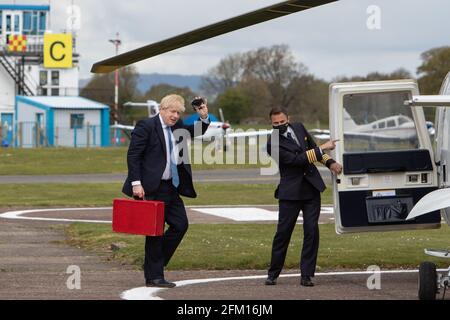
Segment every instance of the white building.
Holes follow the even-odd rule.
[[[33,97],[17,96],[15,110],[15,121],[18,125],[15,134],[15,146],[20,147],[38,147],[42,146],[57,147],[105,147],[110,145],[109,110],[108,106],[91,100],[80,97],[42,97],[44,96]]]
[[[48,30],[50,10],[50,5],[8,5],[0,4],[0,135],[0,141],[9,145],[13,144],[14,134],[14,129],[19,124],[14,122],[15,112],[16,96],[78,96],[79,92],[78,82],[79,78],[79,70],[78,66],[79,56],[76,52],[76,40],[73,36],[73,63],[71,68],[57,69],[48,69],[44,67],[44,56],[43,52],[44,42],[44,35]],[[11,52],[8,48],[10,36],[26,36],[26,48],[24,52]]]

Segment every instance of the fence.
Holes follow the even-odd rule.
[[[50,145],[46,127],[41,126],[36,122],[22,122],[17,125],[15,140],[15,146],[23,148],[50,147],[101,147],[101,126],[97,125],[86,125],[81,128],[74,128],[58,126],[55,127],[53,133],[53,143]]]
[[[87,125],[80,128],[76,128],[76,127],[72,129],[68,127],[55,127],[54,146],[59,147],[101,147],[101,126],[97,125]]]

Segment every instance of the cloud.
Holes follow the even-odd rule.
[[[183,74],[203,74],[228,54],[279,44],[288,44],[300,61],[318,76],[329,80],[338,75],[361,75],[374,70],[386,72],[403,67],[414,73],[420,62],[420,54],[431,48],[448,44],[447,24],[450,1],[440,0],[342,0],[334,3],[295,14],[214,38],[135,64],[140,72],[178,73]],[[173,0],[169,2],[164,0],[75,0],[82,13],[82,28],[78,34],[77,50],[81,55],[80,73],[82,78],[88,77],[92,63],[114,55],[114,47],[108,42],[118,31],[123,42],[122,52],[155,42],[225,19],[279,2],[272,0],[245,1],[239,0],[220,1],[216,0]],[[72,1],[68,0],[52,1],[52,25],[55,31],[64,30],[68,16],[65,11]],[[371,5],[379,6],[381,15],[381,30],[369,30],[366,24],[368,17],[366,10]],[[15,3],[41,4],[43,0],[28,0]],[[0,1],[0,3],[11,3],[11,1]]]

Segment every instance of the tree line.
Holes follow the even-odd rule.
[[[330,83],[313,75],[304,64],[296,60],[288,45],[275,45],[270,47],[265,47],[243,53],[238,53],[227,56],[202,76],[201,92],[193,92],[188,88],[179,88],[164,83],[150,87],[144,94],[140,93],[137,88],[138,74],[134,66],[120,69],[120,89],[118,114],[114,112],[114,74],[95,75],[81,91],[80,95],[106,104],[111,107],[112,120],[130,124],[137,120],[147,116],[147,110],[123,106],[126,101],[142,101],[151,100],[160,101],[167,93],[178,93],[188,101],[194,96],[202,94],[208,97],[211,110],[215,115],[220,107],[227,120],[234,124],[266,124],[268,120],[268,111],[274,106],[280,106],[288,110],[293,118],[308,123],[319,123],[328,126],[328,89]],[[416,78],[419,84],[421,94],[438,94],[443,80],[450,68],[450,47],[439,47],[427,51],[421,54],[422,63],[417,69],[417,77],[415,77],[407,70],[400,68],[389,73],[372,72],[364,76],[336,77],[331,82],[368,81]],[[428,120],[433,120],[433,108],[427,108],[426,113]],[[187,113],[193,112],[188,106]]]

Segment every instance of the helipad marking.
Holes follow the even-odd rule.
[[[192,210],[197,211],[206,214],[221,217],[240,222],[245,221],[274,221],[278,220],[278,211],[271,211],[259,208],[252,208],[238,207],[236,208],[197,208]]]
[[[168,290],[165,288],[156,288],[138,287],[125,291],[120,294],[120,297],[125,300],[164,300],[156,295],[161,291]],[[176,290],[176,288],[190,285],[217,282],[239,280],[266,279],[267,275],[263,275],[259,276],[248,276],[238,277],[216,278],[196,279],[179,281],[175,282],[177,287],[169,290]],[[334,276],[357,275],[372,275],[376,272],[370,271],[355,271],[351,272],[338,272],[320,273],[316,273],[316,276]],[[390,270],[388,271],[381,271],[376,273],[383,274],[415,273],[418,273],[418,270]],[[300,277],[300,274],[289,274],[287,275],[282,275],[279,277]],[[440,269],[439,272],[448,271],[448,269]]]
[[[201,213],[220,217],[240,222],[249,221],[278,221],[278,211],[271,211],[264,209],[259,208],[243,207],[231,207],[226,208],[222,207],[204,207],[202,208],[191,208],[192,210],[197,211]],[[321,214],[333,214],[333,207],[321,207]],[[299,216],[298,220],[303,222],[303,218]]]
[[[272,211],[245,205],[237,206],[226,206],[187,206],[187,208],[206,214],[213,215],[237,221],[278,221],[278,211]],[[95,208],[60,208],[11,211],[0,214],[0,218],[8,219],[42,221],[67,222],[96,223],[103,223],[107,224],[112,222],[109,220],[97,220],[75,219],[54,218],[32,217],[23,216],[23,215],[42,212],[53,212],[78,211],[112,210],[112,207],[99,207]],[[333,214],[333,207],[321,207],[321,214]],[[301,215],[298,220],[303,221]],[[266,205],[269,207],[273,207],[273,205]],[[266,206],[257,206],[260,207],[266,207]]]
[[[43,221],[64,222],[71,222],[94,223],[105,223],[110,224],[112,221],[96,220],[70,219],[54,218],[31,217],[27,217],[21,216],[25,214],[44,212],[72,211],[76,211],[99,210],[104,210],[113,209],[110,207],[104,207],[102,208],[70,208],[48,209],[26,210],[16,211],[12,211],[0,214],[0,218],[8,219],[25,220]]]

